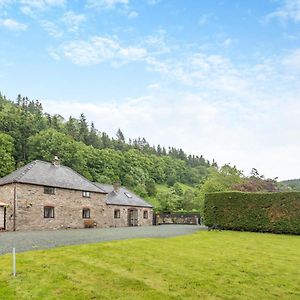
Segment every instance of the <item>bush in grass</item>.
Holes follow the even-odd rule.
[[[270,193],[255,193],[233,192],[219,192],[215,193],[210,193],[205,195],[204,212],[205,224],[210,227],[218,227],[224,229],[251,231],[266,232],[281,233],[300,234],[300,192]]]

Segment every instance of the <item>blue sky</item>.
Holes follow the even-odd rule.
[[[204,155],[209,159],[215,158],[221,164],[231,162],[248,173],[253,166],[269,177],[289,178],[300,177],[299,139],[300,117],[300,0],[184,0],[72,0],[0,0],[0,91],[11,99],[15,99],[18,93],[43,102],[46,111],[60,114],[66,117],[84,112],[90,121],[94,120],[98,129],[113,135],[120,126],[127,137],[145,136],[151,143],[183,147],[187,152]]]

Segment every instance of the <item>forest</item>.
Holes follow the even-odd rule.
[[[254,168],[249,176],[245,176],[242,171],[228,164],[220,167],[214,160],[210,162],[201,155],[193,155],[185,153],[183,149],[158,145],[150,145],[145,138],[126,139],[120,128],[112,138],[106,133],[98,130],[92,121],[89,125],[83,112],[78,118],[71,116],[66,120],[61,115],[51,115],[43,111],[42,103],[38,100],[31,100],[20,95],[13,101],[0,94],[0,177],[5,176],[17,168],[35,159],[51,161],[55,155],[60,158],[62,164],[70,167],[92,181],[104,183],[113,183],[117,181],[152,203],[157,211],[169,212],[180,211],[202,211],[204,196],[206,192],[235,190],[252,192],[263,191],[273,192],[281,190],[293,189],[280,183],[276,179],[266,179]]]

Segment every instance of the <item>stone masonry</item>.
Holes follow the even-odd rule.
[[[62,188],[55,188],[55,195],[44,194],[44,186],[20,183],[13,183],[0,186],[0,198],[8,205],[6,211],[6,230],[11,231],[14,229],[14,189],[16,189],[15,230],[32,230],[55,229],[78,228],[85,228],[85,219],[83,219],[82,212],[83,208],[90,208],[90,220],[94,221],[96,227],[115,227],[128,226],[128,209],[134,209],[138,211],[138,226],[148,225],[152,225],[152,221],[153,213],[151,208],[145,207],[136,207],[117,205],[106,205],[106,194],[91,192],[89,197],[83,197],[82,191]],[[54,207],[54,218],[44,218],[44,206]],[[120,218],[114,218],[114,210],[120,210]],[[148,211],[147,218],[144,218],[144,211]]]

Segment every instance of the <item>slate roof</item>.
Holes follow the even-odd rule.
[[[94,183],[97,186],[103,190],[108,194],[106,198],[106,203],[109,205],[117,205],[130,206],[147,207],[152,208],[153,206],[138,196],[134,194],[134,193],[123,187],[120,187],[119,191],[118,192],[114,191],[114,190],[113,186],[108,184]],[[132,197],[129,197],[125,194],[127,194]]]
[[[57,187],[69,189],[85,191],[101,193],[107,193],[99,187],[95,186],[93,183],[70,168],[62,165],[56,166],[51,163],[38,160],[36,160],[20,168],[8,175],[0,179],[0,186],[3,185],[15,182],[20,183],[25,183],[46,186]]]

